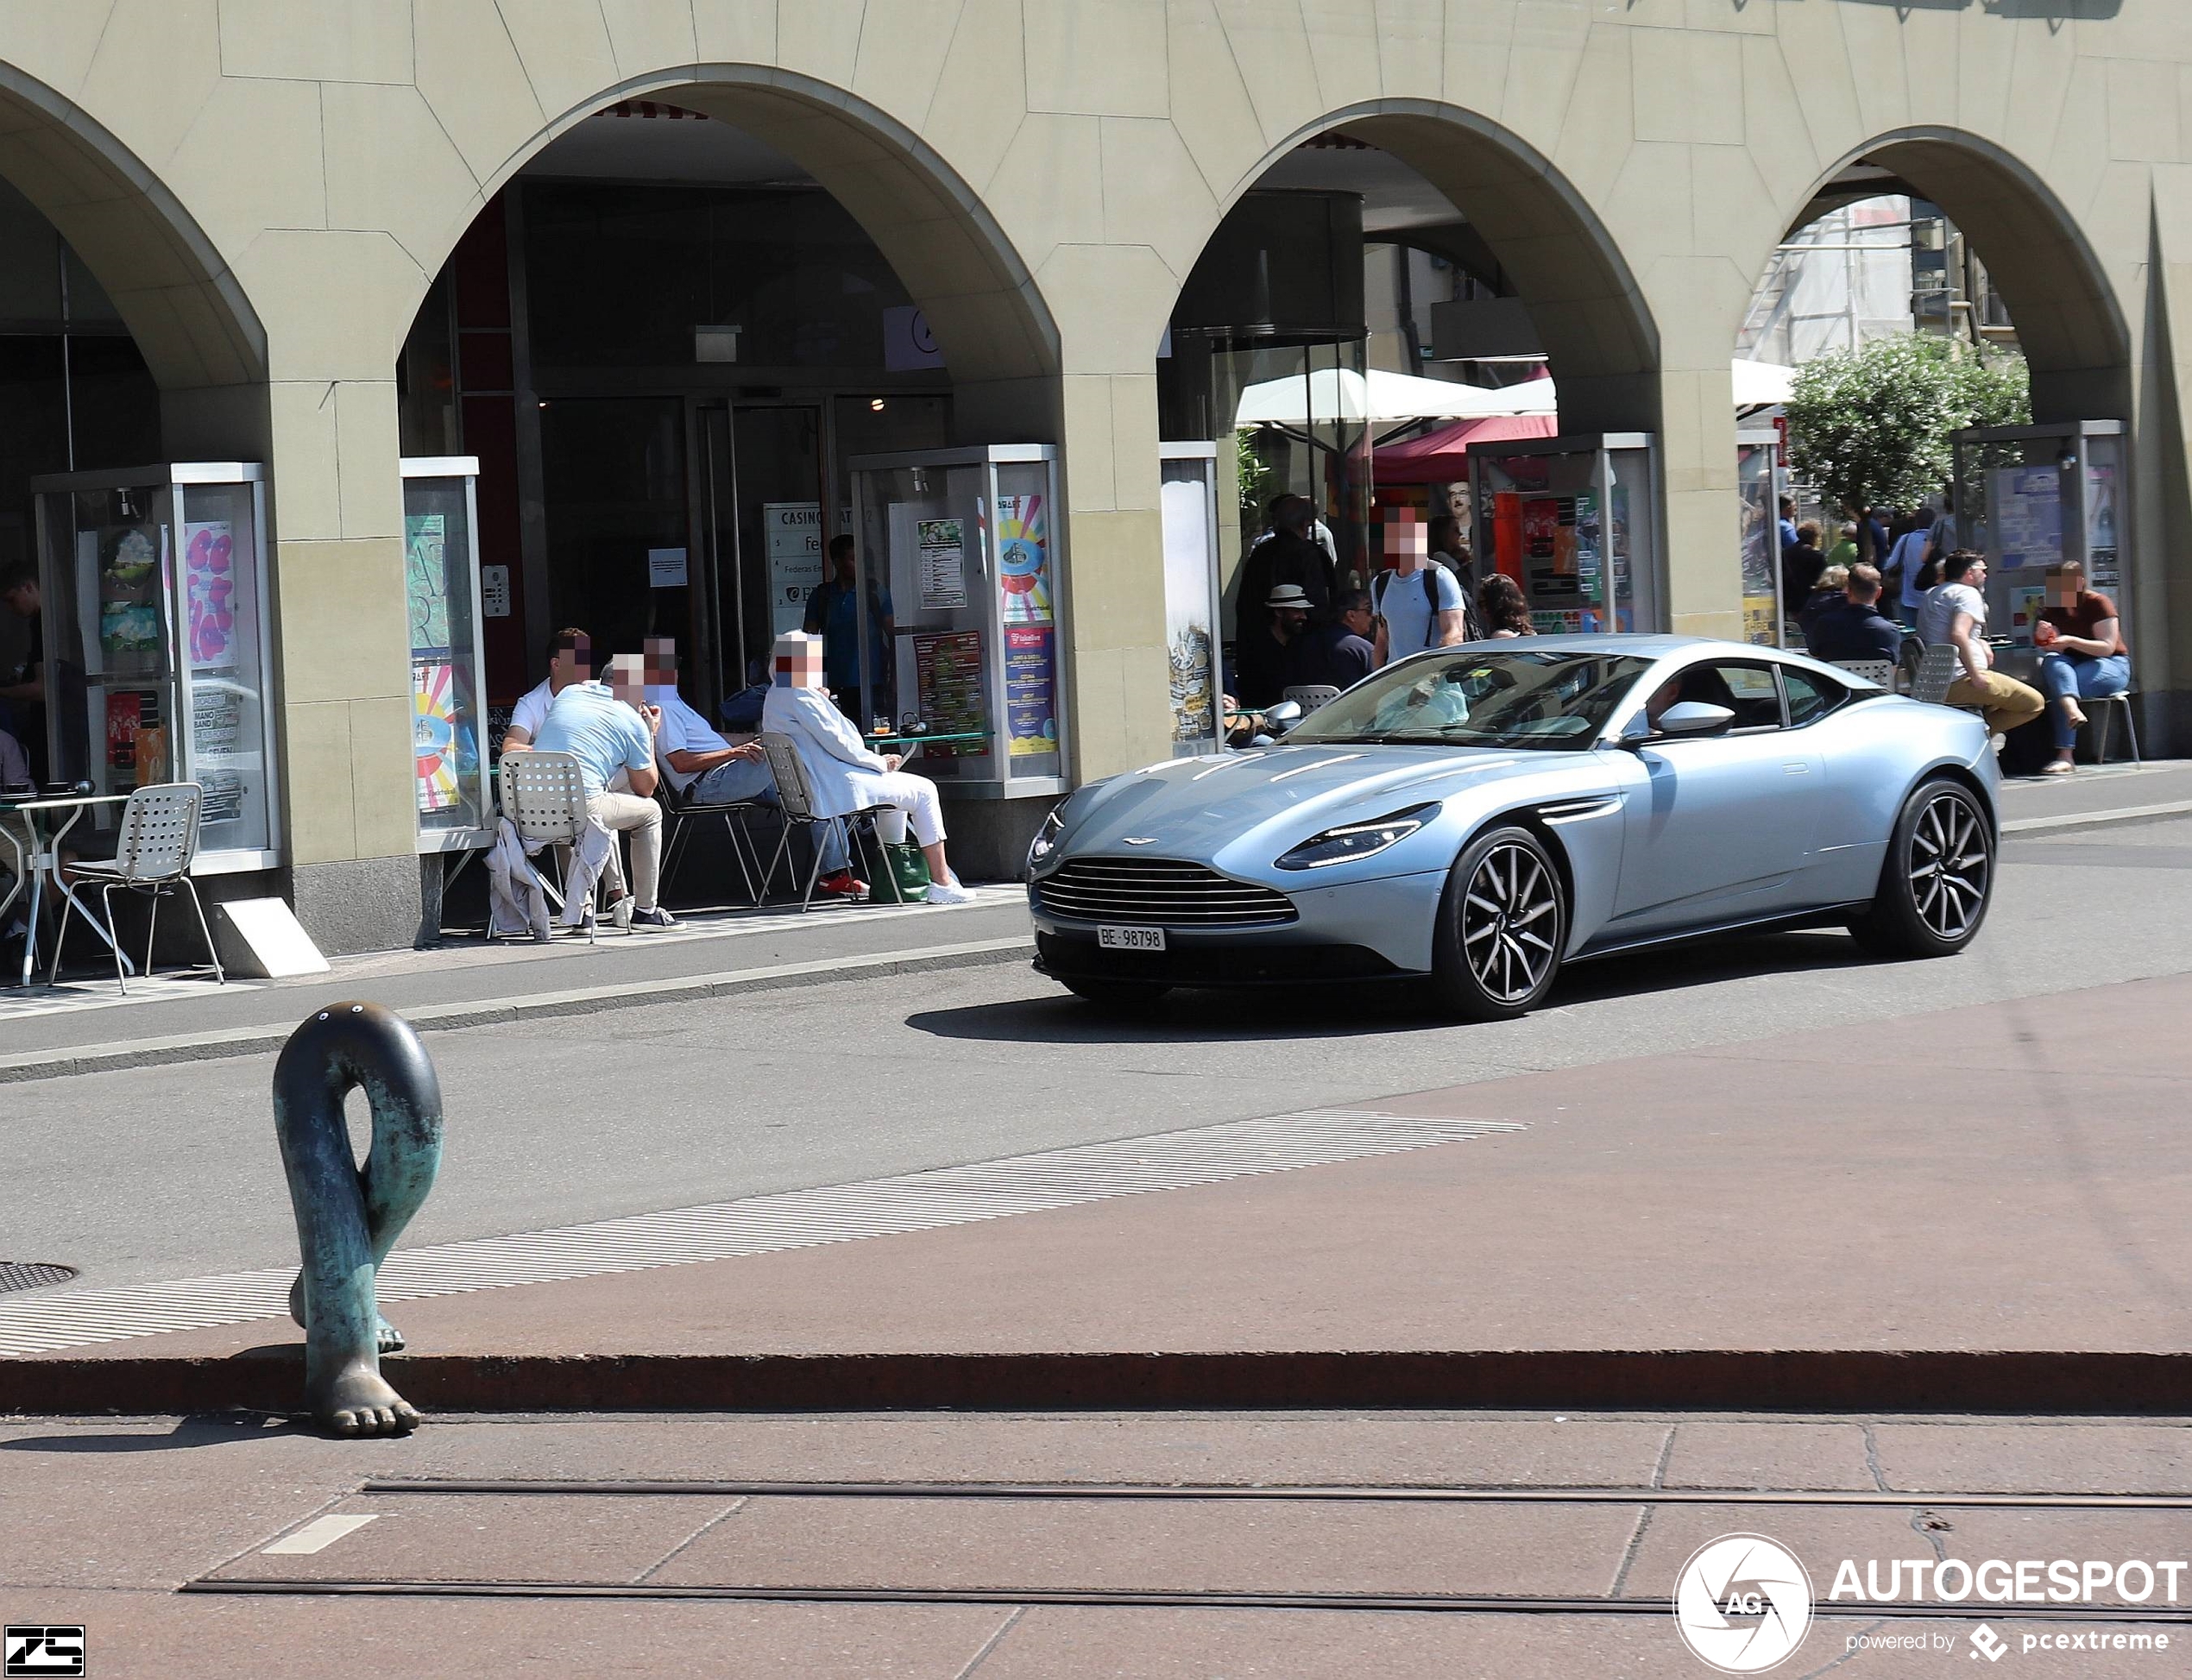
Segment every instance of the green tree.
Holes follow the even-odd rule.
[[[1986,354],[1935,335],[1914,333],[1872,342],[1855,352],[1818,356],[1799,368],[1787,409],[1792,466],[1812,480],[1832,502],[1852,507],[1912,507],[1937,492],[1951,475],[1953,433],[1971,426],[2023,424],[2029,418],[2028,381],[2021,356]]]

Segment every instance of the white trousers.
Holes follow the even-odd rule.
[[[901,771],[891,772],[857,772],[850,778],[863,803],[895,808],[878,817],[878,833],[887,844],[903,844],[906,821],[910,820],[918,843],[924,846],[940,844],[946,837],[937,788],[932,781],[910,772]]]
[[[610,790],[589,800],[589,814],[613,834],[627,833],[631,839],[633,895],[639,909],[653,909],[657,905],[662,839],[662,808],[654,799]],[[608,872],[613,885],[623,885],[616,846],[610,846],[611,867]]]

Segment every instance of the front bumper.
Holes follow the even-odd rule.
[[[1213,928],[1163,925],[1168,948],[1162,953],[1109,950],[1098,945],[1097,922],[1059,916],[1043,908],[1032,885],[1029,901],[1037,937],[1038,965],[1052,974],[1218,986],[1429,973],[1432,968],[1437,912],[1448,873],[1441,871],[1326,885],[1297,886],[1292,881],[1266,880],[1287,894],[1299,914],[1292,922],[1258,927]]]

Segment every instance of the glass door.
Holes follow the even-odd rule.
[[[728,687],[741,687],[755,660],[765,661],[777,634],[803,628],[812,596],[827,575],[822,473],[822,422],[818,406],[741,406],[730,412],[729,483],[735,520],[734,567],[721,587],[719,613]],[[734,663],[740,679],[731,680]]]
[[[551,628],[584,629],[602,653],[636,652],[647,635],[673,636],[685,657],[693,657],[696,569],[690,563],[692,509],[688,494],[689,437],[683,397],[555,399],[539,410]]]

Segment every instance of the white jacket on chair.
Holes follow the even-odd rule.
[[[812,689],[777,686],[769,689],[763,708],[763,729],[788,736],[796,745],[817,815],[839,816],[879,803],[870,777],[888,772],[886,760],[867,748],[858,729],[822,692]]]

